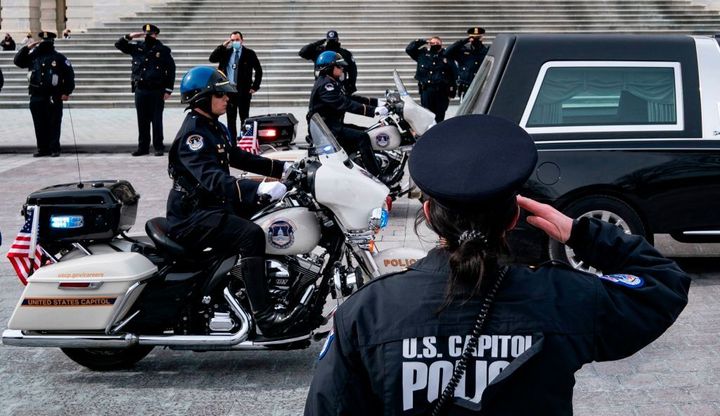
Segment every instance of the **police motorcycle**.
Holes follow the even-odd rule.
[[[129,237],[125,233],[134,223],[139,197],[128,181],[97,181],[81,188],[76,184],[51,186],[29,195],[24,211],[33,211],[33,227],[37,227],[37,240],[50,264],[41,267],[31,275],[1,340],[7,345],[27,347],[60,347],[69,358],[90,369],[105,370],[128,367],[145,357],[156,346],[195,351],[226,350],[301,349],[327,334],[335,307],[369,278],[396,271],[426,255],[422,250],[401,248],[379,251],[374,248],[374,234],[388,222],[385,202],[388,189],[366,171],[352,163],[318,115],[310,123],[313,140],[306,157],[293,165],[284,179],[289,191],[278,201],[263,208],[251,219],[266,232],[266,276],[277,309],[293,310],[294,323],[281,337],[264,337],[254,324],[237,255],[222,259],[209,251],[191,255],[165,234],[165,218],[153,218],[146,223],[147,236]]]
[[[402,185],[405,169],[412,147],[422,134],[435,124],[435,114],[416,103],[409,94],[396,69],[392,74],[396,90],[387,90],[385,96],[385,105],[389,110],[387,115],[382,117],[365,130],[369,137],[382,174],[390,179],[385,183],[390,189],[390,198],[395,199],[411,192],[415,186],[409,181],[406,186]],[[265,122],[258,130],[259,141],[263,156],[286,161],[295,161],[301,159],[304,155],[304,149],[293,149],[289,142],[282,143],[267,141],[266,137],[271,135],[264,130],[280,130],[281,126],[273,126],[271,122]],[[361,163],[359,155],[350,155],[356,163]],[[246,123],[245,129],[251,129],[255,127]]]

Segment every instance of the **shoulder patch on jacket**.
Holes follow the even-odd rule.
[[[186,143],[190,149],[190,150],[195,151],[197,151],[203,148],[204,144],[203,137],[199,135],[195,134],[190,136],[186,139]]]
[[[598,278],[609,281],[615,284],[631,288],[636,289],[640,288],[644,286],[644,280],[640,277],[632,275],[626,274],[614,274],[610,275],[602,275]]]
[[[335,86],[331,83],[326,83],[324,87],[327,91],[333,91],[335,90]]]

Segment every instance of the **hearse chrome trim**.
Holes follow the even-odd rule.
[[[686,235],[700,236],[713,235],[720,235],[720,230],[705,230],[701,231],[685,231],[681,234]]]

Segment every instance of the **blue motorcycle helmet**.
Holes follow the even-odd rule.
[[[315,70],[317,75],[323,75],[329,72],[332,68],[336,66],[346,68],[347,64],[343,57],[339,53],[332,51],[323,51],[317,58],[315,64]]]
[[[207,66],[198,66],[189,70],[183,77],[180,84],[181,103],[188,104],[192,107],[196,107],[202,102],[208,102],[211,95],[215,93],[236,94],[237,90],[229,81],[226,75],[222,72],[215,68]]]

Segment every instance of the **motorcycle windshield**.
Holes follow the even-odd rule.
[[[327,155],[336,153],[342,150],[333,134],[320,116],[317,113],[312,116],[309,125],[310,138],[313,148],[310,152],[314,155]]]
[[[396,69],[393,72],[393,77],[396,88],[401,97],[408,96],[409,94]]]

